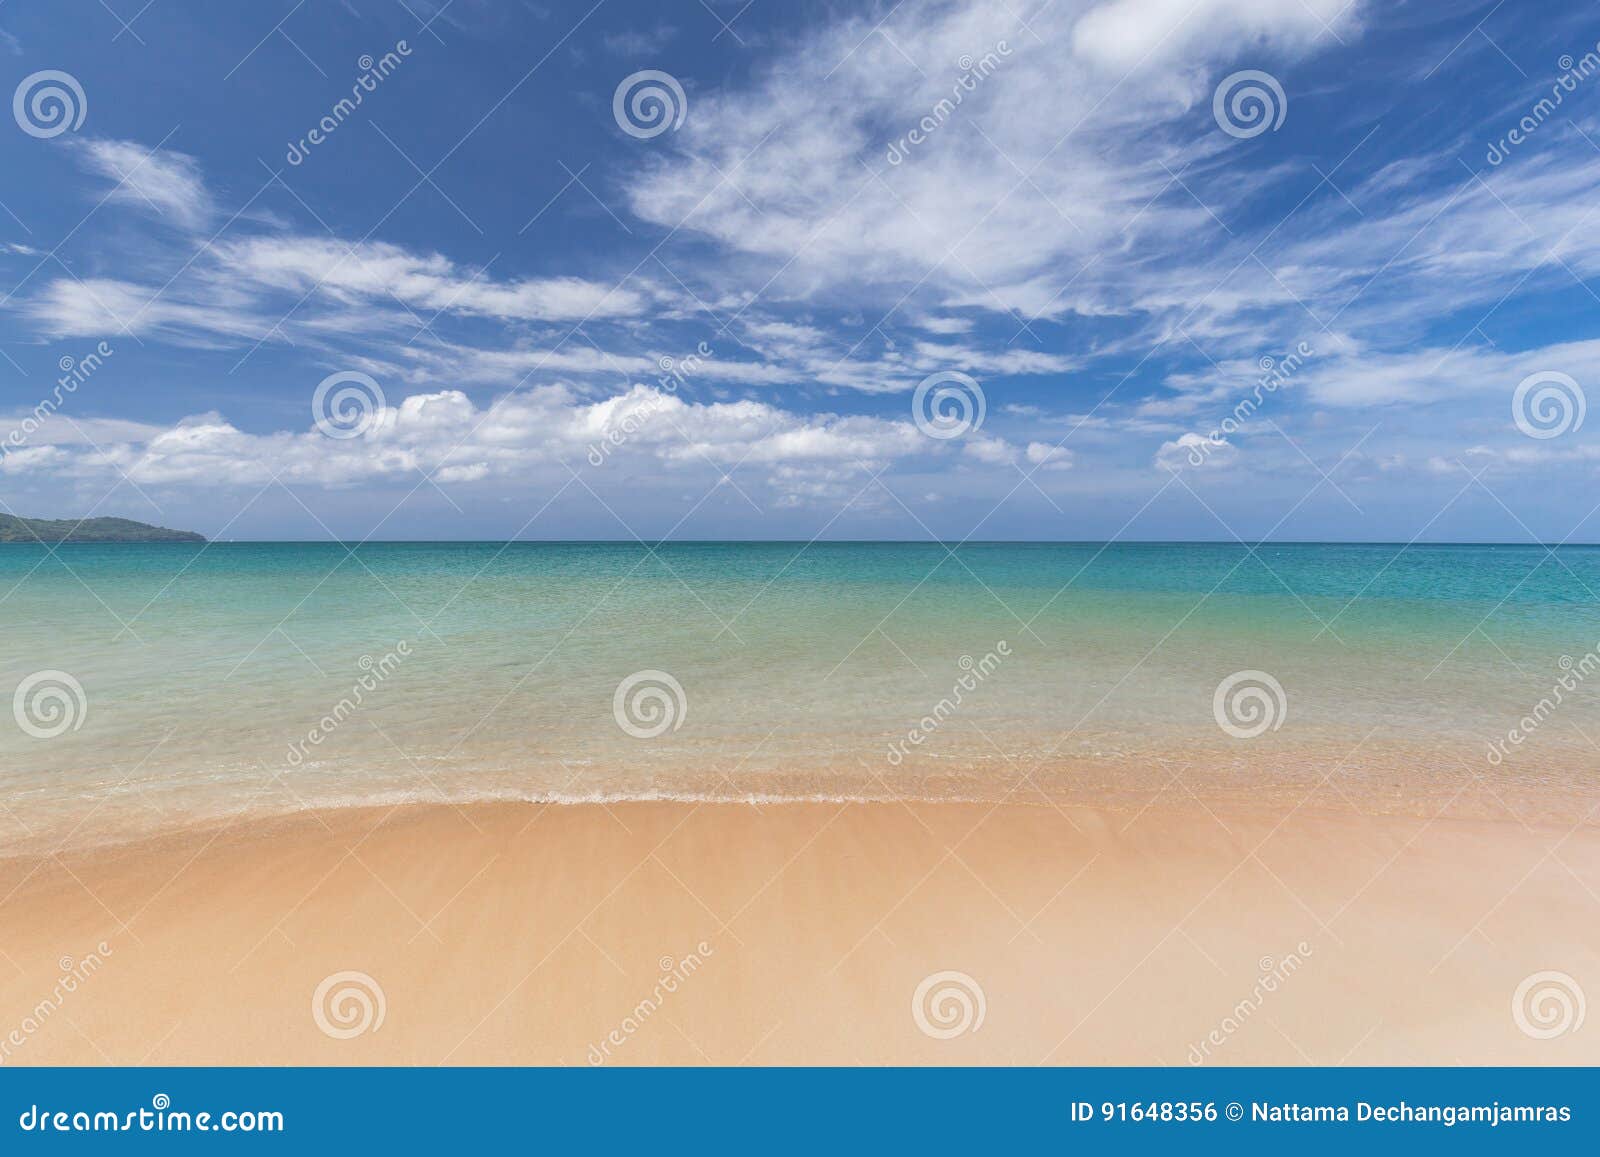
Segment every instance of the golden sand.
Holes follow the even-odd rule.
[[[1600,1023],[1540,1040],[1541,1023],[1512,1010],[1519,985],[1538,972],[1559,971],[1600,997],[1600,829],[1282,809],[1260,812],[1154,807],[1142,811],[1013,804],[633,804],[424,806],[299,814],[94,851],[0,861],[0,1057],[5,1063],[612,1064],[1239,1064],[1594,1063],[1600,1060]]]

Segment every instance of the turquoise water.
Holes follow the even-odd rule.
[[[1484,775],[1506,792],[1587,791],[1600,754],[1600,675],[1582,661],[1600,645],[1600,549],[1583,547],[1336,545],[1052,544],[546,543],[230,544],[0,548],[0,694],[24,693],[0,728],[0,835],[11,848],[250,811],[410,799],[893,796],[1060,799],[1151,791],[1180,771],[1184,785],[1260,796],[1322,779],[1337,762],[1341,781],[1405,804]],[[1214,692],[1238,671],[1265,671],[1283,689],[1260,700],[1278,726],[1242,739],[1219,725]],[[1490,762],[1485,751],[1540,702],[1564,672],[1563,655],[1580,676],[1531,736]],[[635,672],[665,672],[643,678],[644,701],[620,710],[632,732],[653,731],[652,703],[671,713],[665,731],[642,739],[619,723],[614,693]]]

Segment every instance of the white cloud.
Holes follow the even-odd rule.
[[[1357,23],[1359,4],[1350,0],[1113,0],[1093,6],[1074,26],[1072,40],[1075,55],[1110,70],[1158,67],[1204,54],[1212,57],[1232,54],[1242,44],[1271,41],[1287,49],[1307,49],[1326,33],[1348,30]]]
[[[290,236],[262,236],[218,245],[219,260],[231,274],[262,286],[293,294],[318,293],[339,301],[392,301],[428,314],[443,311],[507,321],[568,321],[636,315],[644,311],[651,298],[648,289],[637,284],[622,288],[574,276],[499,281],[480,270],[462,269],[438,253],[416,253],[389,243],[363,242],[350,246],[338,240]]]
[[[956,335],[968,333],[973,329],[974,323],[970,318],[944,316],[924,315],[909,319],[913,325],[928,332],[943,335]]]
[[[1360,352],[1310,363],[1301,373],[1303,387],[1313,402],[1327,406],[1366,408],[1403,404],[1422,405],[1460,401],[1474,395],[1502,395],[1505,400],[1504,412],[1509,420],[1512,393],[1524,376],[1548,369],[1568,374],[1592,390],[1600,389],[1600,338],[1511,352],[1470,345],[1453,348],[1426,348],[1398,353]]]
[[[1175,472],[1188,468],[1200,468],[1223,469],[1238,464],[1239,458],[1238,449],[1224,439],[1210,440],[1190,431],[1162,444],[1157,451],[1154,461],[1158,468]]]
[[[153,424],[123,419],[88,417],[79,417],[57,411],[45,413],[43,417],[31,410],[0,415],[0,452],[14,446],[63,446],[145,441],[161,433],[164,428]]]
[[[1600,233],[1589,222],[1600,161],[1580,139],[1576,153],[1519,152],[1516,164],[1470,177],[1453,151],[1392,163],[1363,180],[1367,152],[1341,170],[1340,189],[1311,195],[1282,226],[1262,205],[1293,205],[1314,180],[1302,155],[1275,167],[1239,162],[1242,146],[1211,125],[1210,94],[1223,72],[1316,51],[1360,36],[1364,6],[1336,0],[1056,0],[1020,25],[1013,0],[910,0],[875,34],[873,17],[846,16],[793,42],[748,78],[696,87],[684,130],[632,152],[626,203],[648,222],[684,228],[663,255],[672,276],[647,266],[618,288],[591,256],[534,277],[469,264],[429,247],[304,235],[259,219],[239,219],[211,249],[160,228],[82,281],[43,269],[11,303],[46,337],[136,333],[183,345],[238,349],[280,341],[321,366],[367,368],[395,395],[416,389],[371,437],[339,445],[310,433],[250,434],[211,414],[165,430],[105,428],[105,460],[67,438],[35,443],[7,463],[12,474],[113,476],[117,464],[148,485],[226,485],[273,475],[328,487],[433,475],[458,487],[553,476],[649,398],[663,357],[680,358],[709,332],[719,348],[616,454],[651,490],[715,463],[739,462],[787,503],[849,498],[872,463],[1017,483],[1016,469],[1058,471],[1053,488],[1116,487],[1115,471],[1149,481],[1149,461],[1185,469],[1196,446],[1224,484],[1307,463],[1264,422],[1236,432],[1249,453],[1201,439],[1261,375],[1257,360],[1310,336],[1318,352],[1263,413],[1330,467],[1371,422],[1349,432],[1359,412],[1382,409],[1384,456],[1344,463],[1410,477],[1468,455],[1501,471],[1587,458],[1577,445],[1532,446],[1509,427],[1510,390],[1530,371],[1558,368],[1600,393],[1600,341],[1498,351],[1439,323],[1469,308],[1460,329],[1511,293],[1600,276]],[[85,165],[120,187],[113,198],[183,230],[204,229],[219,213],[192,157],[122,141],[78,144]],[[899,402],[841,395],[903,393],[935,370],[970,372],[988,391],[990,420],[981,432],[944,446],[918,436]],[[892,165],[883,150],[950,95],[961,57],[992,53],[1003,39],[1008,50],[927,138]],[[878,418],[807,412],[820,405],[872,411]],[[539,381],[489,410],[486,394]],[[1026,376],[1033,391],[1019,400],[1004,379]],[[1552,121],[1540,150],[1574,130]]]
[[[88,138],[75,146],[87,167],[114,183],[105,195],[107,200],[144,209],[179,229],[194,230],[201,228],[210,220],[215,210],[211,197],[201,177],[198,163],[192,156],[165,149],[155,151],[133,141]]]
[[[1026,448],[1026,457],[1028,462],[1039,468],[1047,470],[1062,470],[1071,469],[1075,463],[1072,451],[1063,446],[1035,441],[1028,444]]]
[[[986,434],[974,433],[964,436],[962,450],[964,455],[980,462],[993,465],[1007,464],[1015,461],[1018,453],[1017,448],[1002,438]]]
[[[416,479],[418,471],[432,472],[438,481],[466,484],[492,479],[566,478],[566,468],[646,471],[665,478],[680,470],[703,471],[708,461],[723,464],[750,463],[757,480],[784,492],[801,493],[811,484],[858,476],[897,460],[947,453],[947,447],[922,435],[911,422],[858,416],[802,415],[760,402],[693,403],[652,387],[639,386],[596,402],[583,402],[564,386],[547,385],[503,397],[491,406],[479,407],[458,389],[411,395],[386,408],[367,433],[352,439],[330,439],[314,428],[301,433],[247,434],[216,412],[193,416],[170,428],[98,426],[100,449],[70,448],[68,438],[6,457],[7,473],[71,477],[127,477],[142,486],[220,489],[262,485],[272,478],[332,488],[380,480]]]
[[[218,286],[210,296],[197,296],[193,285],[180,285],[163,289],[111,278],[61,278],[48,283],[20,307],[49,337],[96,336],[126,332],[138,335],[162,331],[213,344],[218,338],[252,342],[265,334],[272,323],[255,313],[259,302],[237,287]]]
[[[1243,48],[1302,51],[1325,35],[1322,20],[1353,34],[1358,18],[1334,0],[1282,4],[1259,0],[1128,0],[1106,5],[1061,0],[1019,20],[1012,5],[996,2],[907,4],[888,15],[879,34],[877,14],[842,20],[803,39],[743,89],[697,93],[693,114],[631,184],[629,203],[646,220],[708,234],[730,249],[756,256],[767,299],[858,296],[895,286],[887,302],[915,290],[903,307],[915,318],[947,304],[1033,316],[1132,308],[1131,299],[1104,300],[1118,268],[1130,276],[1151,253],[1181,251],[1199,231],[1217,232],[1208,213],[1186,197],[1157,200],[1172,187],[1172,172],[1235,143],[1217,131],[1194,138],[1193,115],[1215,84],[1214,62]],[[1105,66],[1146,48],[1160,40],[1166,67],[1116,87]],[[938,127],[892,164],[888,148],[932,115]],[[958,87],[962,59],[991,62],[969,87]],[[1074,290],[1067,283],[1093,257],[1103,266]]]

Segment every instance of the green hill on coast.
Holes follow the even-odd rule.
[[[53,520],[30,519],[0,513],[0,543],[138,543],[161,542],[206,542],[205,536],[193,532],[172,530],[121,518],[103,517],[79,521],[67,519]]]

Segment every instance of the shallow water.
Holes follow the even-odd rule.
[[[1600,548],[1502,546],[1089,544],[510,543],[248,544],[0,547],[0,692],[23,691],[0,730],[0,839],[15,850],[247,811],[425,798],[854,797],[1066,798],[1151,793],[1179,774],[1188,787],[1261,796],[1327,777],[1403,805],[1481,778],[1519,799],[1549,791],[1583,803],[1600,762],[1600,597]],[[1569,685],[1517,743],[1505,738],[1564,678]],[[1267,673],[1238,681],[1245,698],[1215,703],[1218,684],[1240,671]],[[647,673],[617,707],[617,687],[638,671]]]

